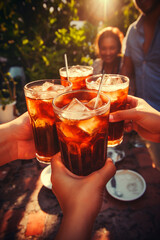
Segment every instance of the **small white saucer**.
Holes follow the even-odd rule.
[[[114,163],[116,163],[124,159],[125,155],[125,152],[122,150],[118,150],[114,148],[110,147],[108,147],[107,153],[107,157],[112,159]]]
[[[128,170],[117,170],[116,175],[115,173],[116,186],[116,190],[115,192],[115,188],[111,185],[111,180],[106,184],[106,188],[109,194],[116,199],[124,201],[130,201],[135,200],[141,197],[144,193],[146,189],[146,183],[144,179],[141,175],[134,171]],[[121,196],[117,196],[116,192],[121,193]]]
[[[49,166],[45,167],[41,173],[41,177],[40,175],[41,181],[46,188],[51,189],[52,189],[52,184],[50,179],[51,177],[51,165],[47,165]]]

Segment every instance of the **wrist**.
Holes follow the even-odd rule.
[[[1,136],[0,141],[0,150],[1,160],[0,165],[3,165],[16,159],[17,159],[17,149],[16,140],[14,138],[14,131],[15,131],[11,124],[10,125],[10,121],[9,123],[2,124],[0,127]]]
[[[81,239],[85,240],[89,240],[91,237],[92,230],[93,226],[96,216],[92,216],[94,215],[89,213],[85,210],[84,212],[82,209],[76,209],[72,210],[72,209],[65,214],[64,214],[61,225],[61,229],[60,233],[65,233],[65,240],[81,240]],[[61,234],[59,239],[62,239],[63,237]]]
[[[96,217],[96,215],[95,215],[91,212],[92,213],[88,212],[88,210],[87,209],[83,210],[80,208],[78,209],[73,209],[72,211],[72,209],[68,211],[68,212],[63,215],[63,217],[66,219],[70,219],[68,218],[72,219],[72,224],[75,220],[75,224],[78,220],[80,224],[85,224],[89,222],[92,222],[90,223],[94,222],[94,221]]]

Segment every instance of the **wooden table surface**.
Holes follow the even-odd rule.
[[[35,159],[27,160],[18,160],[0,167],[0,239],[9,240],[45,239],[49,240],[55,237],[63,215],[58,202],[52,191],[43,186],[40,177],[40,175],[45,166],[38,163]],[[160,239],[160,172],[153,166],[151,158],[146,147],[144,146],[137,148],[133,146],[134,140],[132,135],[125,135],[124,141],[121,146],[126,155],[123,160],[116,164],[117,169],[127,169],[135,171],[143,177],[146,183],[146,191],[139,199],[132,201],[121,201],[114,198],[106,191],[105,192],[101,210],[96,219],[94,226],[92,240],[156,240]]]

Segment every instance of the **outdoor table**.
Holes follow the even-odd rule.
[[[4,166],[0,167],[0,239],[10,240],[44,239],[53,240],[57,232],[63,215],[57,199],[50,189],[45,188],[40,180],[40,175],[45,166],[38,163],[36,159],[29,160],[17,160]],[[156,240],[160,239],[160,172],[154,167],[150,156],[146,147],[144,146],[137,148],[132,145],[131,136],[126,134],[123,142],[122,147],[126,154],[125,158],[116,164],[117,169],[129,169],[137,172],[143,177],[146,183],[146,190],[142,196],[136,200],[130,201],[121,201],[114,198],[105,190],[102,207],[96,219],[93,230],[92,240],[96,240],[101,239],[106,240],[110,239],[111,240]]]

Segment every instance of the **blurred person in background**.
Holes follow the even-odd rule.
[[[140,15],[136,21],[130,25],[127,32],[125,37],[123,46],[124,54],[124,59],[122,67],[121,74],[127,75],[130,79],[131,94],[144,99],[147,102],[154,108],[160,111],[160,0],[134,0],[135,7],[137,8],[140,13]],[[154,143],[150,141],[146,141],[146,146],[147,146],[154,163],[156,167],[160,170],[160,143]]]
[[[104,74],[102,73],[109,74],[119,74],[121,69],[122,61],[122,53],[121,55],[122,49],[122,44],[124,36],[123,33],[118,29],[120,28],[110,26],[103,29],[97,34],[95,42],[95,49],[98,57],[93,63],[93,74]],[[119,145],[113,148],[108,146],[108,156],[112,156],[113,158],[113,151],[115,151],[115,158],[122,159],[124,156],[124,151],[120,149],[122,145]]]
[[[93,74],[99,74],[103,73],[110,74],[116,74],[120,72],[121,65],[122,61],[122,56],[121,51],[122,43],[124,36],[122,32],[116,27],[107,27],[103,29],[97,34],[95,45],[96,53],[98,57],[93,63]]]
[[[121,73],[128,76],[130,78],[134,73],[134,87],[135,85],[134,94],[136,96],[142,98],[150,104],[154,108],[160,111],[160,0],[145,0],[143,1],[139,0],[135,0],[134,2],[137,9],[139,10],[140,14],[139,18],[133,23],[129,27],[125,37],[123,45],[124,53],[124,59],[122,67]]]

